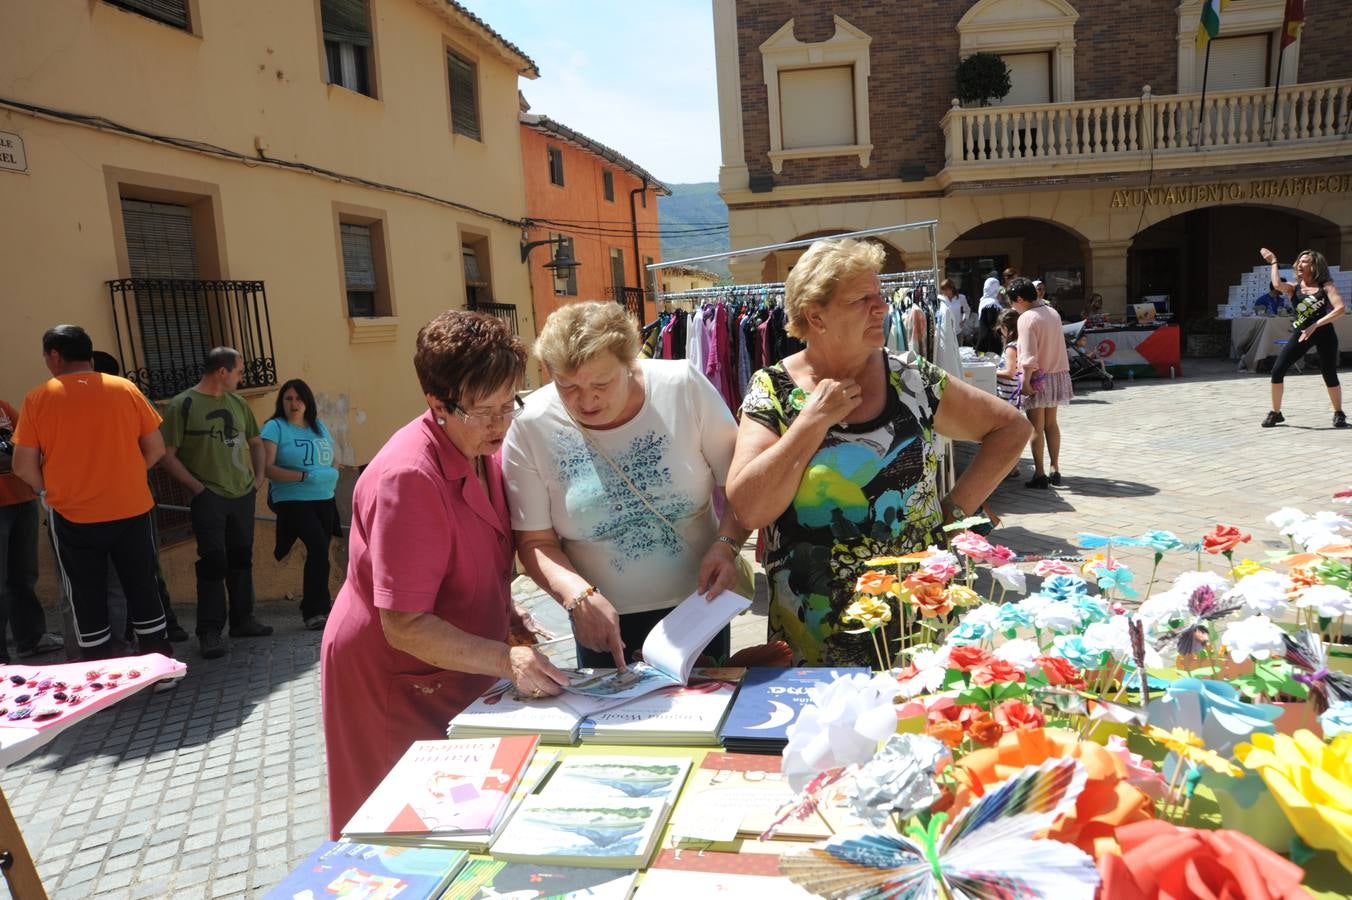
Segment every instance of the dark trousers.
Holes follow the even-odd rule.
[[[273,508],[277,516],[279,533],[288,532],[299,538],[306,550],[303,578],[303,595],[300,607],[302,618],[306,619],[319,615],[329,615],[331,604],[329,585],[330,566],[329,547],[335,528],[336,507],[331,499],[311,501],[286,501],[273,503]],[[277,559],[283,558],[289,550],[278,547]]]
[[[46,630],[45,614],[35,592],[38,575],[38,501],[32,501],[0,507],[0,664],[7,664],[9,659],[6,635],[7,628],[13,632],[16,649],[23,650],[37,643]]]
[[[624,644],[626,659],[632,661],[643,645],[649,633],[672,609],[658,610],[620,615],[619,620],[622,640]],[[578,643],[577,647],[578,663],[579,667],[598,668],[613,668],[615,664],[612,654],[607,651],[595,651]],[[726,625],[701,652],[722,661],[730,655],[730,625]]]
[[[156,567],[152,518],[150,512],[126,519],[92,523],[74,523],[52,510],[51,531],[60,575],[69,588],[79,648],[84,659],[106,658],[112,653],[107,590],[110,562],[126,595],[128,616],[143,652],[172,653],[165,634],[166,622],[155,578]]]
[[[220,497],[207,489],[193,498],[190,505],[190,517],[197,544],[198,557],[196,572],[198,603],[197,634],[220,634],[227,622],[226,596],[228,587],[229,601],[228,621],[231,627],[241,626],[252,618],[254,599],[252,572],[252,552],[255,516],[255,494],[253,490],[241,497],[232,499]]]
[[[1331,323],[1317,328],[1308,341],[1299,341],[1299,333],[1293,333],[1276,358],[1271,371],[1271,384],[1281,384],[1289,368],[1305,356],[1312,347],[1317,350],[1322,378],[1327,387],[1339,386],[1337,371],[1339,360],[1339,350],[1336,332]]]

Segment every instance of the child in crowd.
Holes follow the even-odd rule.
[[[1008,309],[1002,311],[997,321],[997,329],[1003,341],[1003,353],[1001,366],[996,370],[996,394],[1002,399],[1013,404],[1017,408],[1022,408],[1021,373],[1018,362],[1017,321],[1019,314],[1016,310]]]

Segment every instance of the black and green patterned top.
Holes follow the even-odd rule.
[[[869,635],[845,635],[838,617],[854,598],[854,585],[866,559],[882,555],[904,555],[938,542],[942,517],[937,489],[936,435],[932,423],[949,376],[940,368],[914,355],[886,353],[890,389],[882,412],[874,421],[832,428],[806,468],[790,506],[765,530],[770,638],[785,640],[793,649],[795,665],[871,665],[876,658]],[[741,412],[780,435],[789,429],[806,399],[780,362],[753,374]]]

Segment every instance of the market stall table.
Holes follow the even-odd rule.
[[[1290,318],[1281,316],[1274,317],[1253,316],[1231,319],[1231,358],[1239,361],[1239,370],[1257,373],[1259,364],[1275,359],[1286,341],[1293,338]],[[1333,323],[1341,354],[1352,352],[1352,317],[1344,316]]]
[[[1086,340],[1085,349],[1094,352],[1112,375],[1139,377],[1182,375],[1181,358],[1181,329],[1176,325],[1121,325],[1117,326],[1098,326],[1086,328],[1083,333]]]

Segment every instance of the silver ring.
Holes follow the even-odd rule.
[[[532,694],[533,698],[541,698],[543,695],[543,691],[538,687],[533,690]]]

